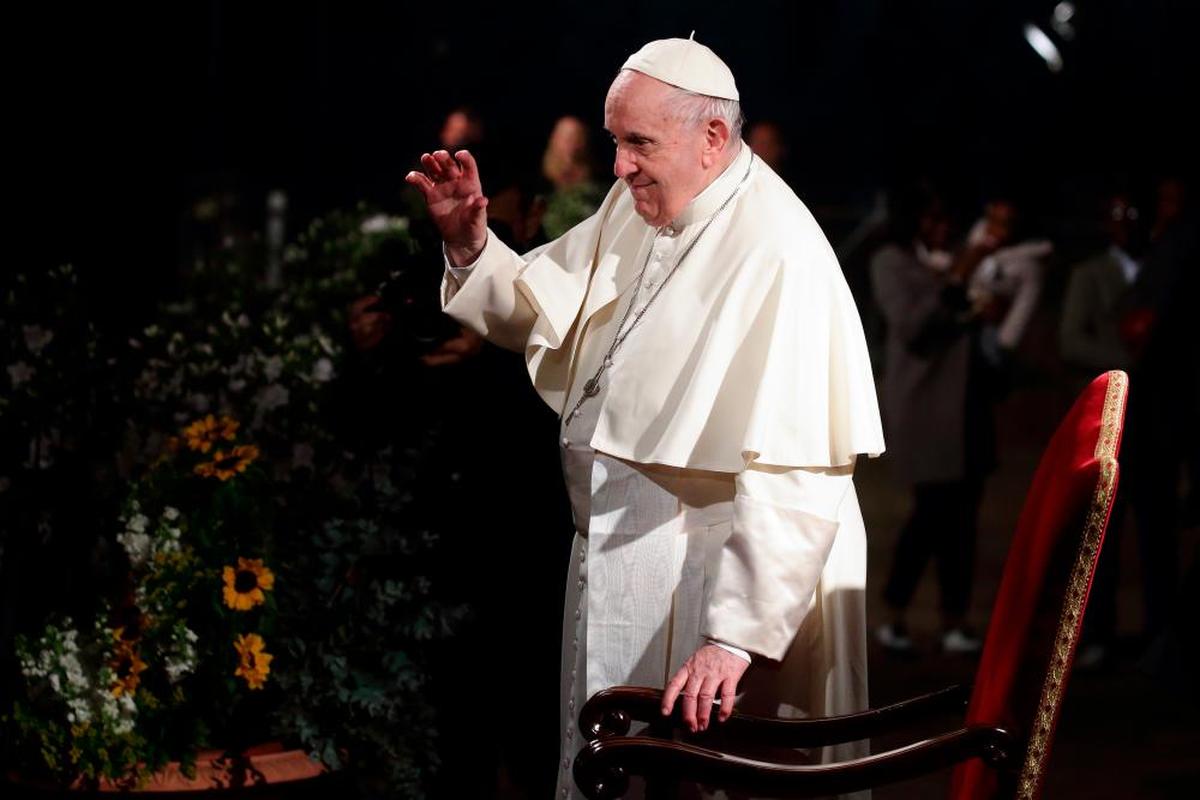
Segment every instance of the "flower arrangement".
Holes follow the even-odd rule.
[[[132,484],[115,538],[125,553],[127,578],[118,605],[102,604],[88,626],[76,627],[69,619],[48,626],[37,640],[18,638],[16,648],[21,670],[30,688],[28,698],[17,705],[14,717],[28,741],[38,740],[44,762],[64,780],[76,775],[93,782],[102,778],[135,785],[173,758],[183,759],[185,771],[195,768],[184,742],[213,734],[235,744],[245,739],[247,695],[264,689],[270,678],[272,657],[263,634],[274,629],[273,574],[267,563],[271,549],[271,494],[258,463],[258,449],[239,435],[239,423],[230,417],[208,415],[187,425],[143,477]],[[201,704],[225,709],[222,714],[201,713]]]
[[[284,254],[285,288],[271,290],[255,278],[263,266],[234,259],[201,265],[183,288],[182,300],[167,303],[133,337],[67,336],[66,319],[88,320],[87,308],[0,324],[10,385],[22,389],[0,404],[0,423],[16,429],[21,445],[0,458],[0,503],[6,477],[46,431],[86,430],[89,419],[128,420],[110,425],[120,438],[91,440],[89,456],[107,475],[87,521],[104,520],[99,538],[81,548],[95,554],[94,592],[49,622],[27,623],[14,648],[24,685],[5,715],[13,765],[70,783],[137,785],[172,760],[192,771],[197,750],[214,747],[232,752],[272,737],[300,746],[331,767],[352,765],[363,779],[395,796],[420,797],[433,764],[436,721],[426,695],[428,642],[449,636],[463,611],[441,600],[427,573],[430,555],[438,546],[434,516],[420,509],[412,488],[437,443],[438,423],[427,419],[398,432],[394,409],[358,399],[387,366],[366,369],[347,343],[345,307],[397,268],[429,270],[407,225],[360,207],[315,221]],[[90,404],[76,407],[70,393],[37,389],[81,363],[86,357],[102,371]],[[51,542],[78,521],[57,522],[49,495],[31,497],[29,520],[46,519]],[[11,412],[36,407],[42,391],[36,431]],[[33,357],[37,350],[61,358],[55,372]],[[9,296],[10,308],[36,308],[27,297]],[[56,491],[85,491],[65,476]]]

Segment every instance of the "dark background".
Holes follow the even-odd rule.
[[[792,143],[792,178],[809,205],[850,213],[886,181],[919,170],[957,179],[966,198],[1018,181],[1049,215],[1086,214],[1081,198],[1113,178],[1194,170],[1197,127],[1193,106],[1197,60],[1195,4],[1162,0],[1077,2],[1076,39],[1063,47],[1066,68],[1053,75],[1022,38],[1025,21],[1048,27],[1053,2],[785,2],[781,0],[670,3],[598,2],[451,3],[238,3],[212,1],[124,8],[109,4],[11,11],[8,19],[10,164],[18,174],[19,223],[13,231],[35,262],[94,264],[140,297],[156,295],[175,273],[182,209],[216,183],[234,183],[257,214],[270,187],[289,192],[292,219],[300,224],[319,212],[359,200],[393,202],[418,154],[434,146],[442,117],[457,103],[477,105],[487,122],[489,139],[516,157],[535,159],[556,116],[573,112],[600,128],[604,91],[625,57],[649,39],[696,34],[734,69],[748,118],[781,121]]]

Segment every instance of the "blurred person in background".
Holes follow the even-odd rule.
[[[967,238],[968,249],[984,243],[990,250],[972,274],[968,286],[968,296],[983,318],[980,333],[980,347],[993,366],[999,369],[1007,367],[1011,362],[1012,355],[1025,335],[1041,294],[1046,260],[1054,250],[1049,240],[1028,238],[1024,232],[1027,225],[1026,213],[1013,199],[997,196],[986,203],[983,217],[976,222]]]
[[[1161,179],[1158,184],[1156,195],[1156,209],[1153,227],[1150,233],[1151,241],[1157,241],[1170,231],[1185,215],[1187,207],[1188,195],[1187,185],[1183,179],[1177,176],[1169,176]]]
[[[1196,348],[1192,347],[1183,360],[1183,369],[1194,377],[1185,394],[1193,401],[1189,404],[1185,400],[1184,409],[1189,407],[1195,411],[1185,422],[1184,440],[1185,452],[1184,456],[1188,479],[1181,522],[1186,525],[1200,525],[1200,409],[1200,389],[1197,385],[1200,369],[1196,365]],[[1151,239],[1156,243],[1164,239],[1176,238],[1185,240],[1196,236],[1197,216],[1189,202],[1190,198],[1188,183],[1180,176],[1170,175],[1160,180],[1157,187],[1156,210]],[[1196,297],[1196,275],[1200,270],[1200,263],[1192,262],[1189,267],[1186,254],[1177,268],[1185,273],[1179,277],[1184,297]]]
[[[1122,332],[1131,349],[1130,394],[1121,473],[1137,526],[1144,601],[1144,625],[1139,643],[1155,651],[1167,637],[1179,598],[1181,505],[1180,486],[1186,465],[1195,463],[1200,409],[1200,336],[1197,332],[1196,300],[1200,295],[1200,232],[1194,209],[1189,208],[1182,181],[1172,178],[1158,183],[1150,245],[1132,289],[1131,307],[1122,318]],[[1196,478],[1194,471],[1188,476],[1194,493]]]
[[[746,139],[753,152],[757,155],[778,174],[783,175],[789,150],[782,129],[778,123],[770,120],[761,120],[749,126]]]
[[[547,200],[543,223],[549,239],[557,238],[598,210],[606,190],[605,186],[596,180],[591,137],[585,123],[576,117],[567,115],[559,118],[554,125],[542,158],[542,173],[554,189]]]
[[[1111,194],[1104,205],[1102,217],[1108,240],[1107,247],[1073,268],[1068,280],[1059,327],[1060,354],[1064,364],[1073,370],[1072,389],[1079,389],[1101,372],[1112,369],[1132,370],[1135,344],[1127,339],[1123,321],[1133,308],[1134,285],[1138,278],[1150,243],[1149,220],[1129,192],[1119,191]],[[1076,665],[1083,670],[1101,666],[1111,655],[1116,633],[1121,524],[1129,490],[1122,484],[1095,575]]]
[[[1060,355],[1067,365],[1081,371],[1076,383],[1091,380],[1099,372],[1111,369],[1128,370],[1132,364],[1131,343],[1123,339],[1121,321],[1129,303],[1133,285],[1140,273],[1149,243],[1148,221],[1128,192],[1116,192],[1109,197],[1104,209],[1103,217],[1108,243],[1104,249],[1072,268],[1068,281],[1059,328]]]
[[[1000,215],[954,256],[950,248],[950,219],[941,194],[926,182],[893,192],[889,202],[890,241],[873,256],[870,269],[874,297],[887,327],[882,399],[891,460],[899,478],[913,487],[913,509],[899,536],[883,594],[893,619],[876,630],[877,640],[891,651],[908,653],[916,650],[906,622],[906,612],[929,559],[936,564],[942,622],[941,647],[947,653],[974,653],[982,644],[967,622],[973,581],[978,512],[985,478],[993,467],[995,450],[990,382],[979,339],[981,322],[1004,318],[998,305],[975,307],[968,291],[977,269],[1007,241],[1007,217]]]
[[[1131,374],[1131,390],[1121,456],[1122,472],[1117,519],[1126,505],[1132,507],[1137,536],[1143,607],[1142,623],[1134,645],[1138,650],[1159,649],[1169,633],[1179,597],[1180,480],[1185,467],[1194,462],[1200,411],[1200,368],[1194,312],[1200,256],[1195,221],[1186,208],[1182,183],[1174,179],[1160,183],[1152,218],[1126,193],[1113,194],[1107,205],[1105,221],[1110,241],[1107,251],[1074,269],[1068,288],[1059,335],[1063,361],[1092,375],[1104,369],[1123,368]],[[1085,669],[1110,664],[1116,646],[1117,598],[1121,526],[1112,525],[1100,559],[1078,664]],[[1189,469],[1190,490],[1195,491],[1194,472]]]
[[[484,125],[482,117],[470,106],[459,106],[451,111],[446,117],[439,134],[439,142],[443,148],[452,149],[467,147],[477,147],[484,139]]]

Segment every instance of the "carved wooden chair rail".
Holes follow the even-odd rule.
[[[980,725],[960,728],[878,754],[834,764],[802,765],[775,762],[728,754],[703,745],[713,734],[695,734],[682,741],[670,740],[673,733],[684,729],[678,710],[670,718],[660,715],[662,691],[636,687],[617,687],[597,693],[580,712],[580,730],[589,742],[574,763],[576,782],[592,800],[619,798],[627,791],[630,776],[639,775],[650,781],[673,781],[685,775],[691,780],[780,797],[810,797],[854,791],[910,778],[978,756],[1003,773],[1018,765],[1022,748],[1014,735],[1001,727]],[[908,724],[941,712],[961,712],[970,694],[970,686],[958,685],[887,706],[849,715],[811,719],[762,718],[736,712],[719,727],[719,735],[747,744],[769,744],[782,747],[815,747],[869,738],[903,729]],[[627,736],[634,720],[649,723],[648,735]]]

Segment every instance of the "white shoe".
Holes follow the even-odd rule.
[[[941,644],[943,652],[955,654],[973,654],[979,652],[982,647],[982,641],[963,627],[957,627],[943,633],[941,640]]]
[[[914,644],[903,625],[885,624],[876,629],[875,635],[878,642],[887,649],[899,653],[911,653],[914,649]]]

